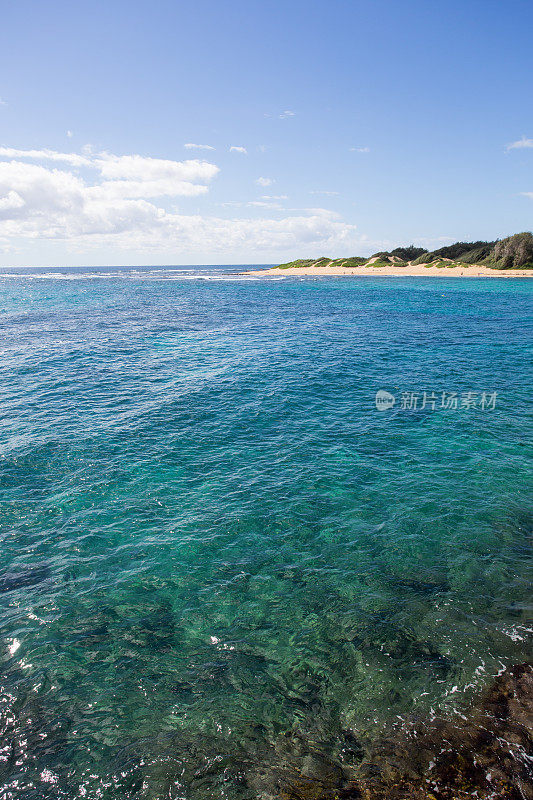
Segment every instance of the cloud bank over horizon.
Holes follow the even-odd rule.
[[[196,159],[178,161],[137,155],[117,155],[106,152],[93,153],[88,147],[80,153],[67,153],[46,149],[25,150],[11,147],[0,147],[0,249],[7,253],[16,252],[32,241],[62,242],[72,251],[106,247],[111,251],[131,250],[167,253],[173,259],[197,257],[201,259],[207,254],[256,253],[260,256],[291,253],[301,249],[305,252],[351,250],[365,239],[356,233],[356,226],[345,222],[329,209],[308,209],[285,211],[282,206],[272,206],[271,211],[281,212],[273,216],[227,218],[207,213],[185,213],[174,204],[206,196],[214,179],[220,174],[220,167],[208,161]],[[264,213],[270,204],[251,200],[247,205]]]

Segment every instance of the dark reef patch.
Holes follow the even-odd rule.
[[[50,577],[51,573],[50,568],[45,564],[40,564],[25,570],[4,572],[0,576],[0,594],[10,592],[20,588],[30,587],[42,583]]]
[[[307,775],[301,774],[280,790],[279,797],[288,800],[466,800],[474,797],[478,800],[533,800],[533,668],[531,664],[522,664],[510,668],[497,678],[491,687],[472,708],[467,718],[439,719],[426,722],[414,721],[403,730],[377,741],[361,763],[357,773],[342,780],[337,772],[334,777],[323,769],[316,775],[310,770]]]

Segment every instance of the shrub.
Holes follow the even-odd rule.
[[[494,247],[493,254],[494,265],[499,269],[524,268],[533,261],[533,235],[529,232],[522,232],[506,238],[496,243]]]
[[[363,257],[351,257],[343,261],[343,266],[348,267],[354,267],[359,266],[366,263],[367,259]]]
[[[413,244],[408,247],[400,247],[396,248],[390,252],[390,255],[399,257],[404,261],[411,261],[419,257],[428,252],[426,249],[422,248],[415,247]]]
[[[425,252],[427,253],[422,254],[413,261],[413,264],[416,265],[425,264],[432,261],[433,257],[431,253]]]
[[[314,261],[311,259],[301,259],[285,263],[278,266],[279,270],[280,269],[301,268],[310,266]]]
[[[487,243],[489,244],[474,248],[461,255],[461,261],[468,264],[478,263],[490,256],[493,250],[494,243]]]
[[[449,258],[453,260],[459,260],[469,263],[476,263],[483,258],[488,257],[496,243],[492,242],[476,241],[478,242],[458,242],[454,244],[440,248],[434,251],[425,253],[416,258],[413,264],[418,264],[429,263],[435,261],[439,261],[445,258]]]
[[[465,254],[474,250],[485,247],[491,248],[496,242],[476,241],[478,242],[458,242],[448,246],[445,246],[434,251],[431,255],[442,258],[449,258],[456,260],[460,258]]]

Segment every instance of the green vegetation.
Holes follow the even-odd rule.
[[[412,245],[404,248],[400,247],[396,248],[390,252],[390,256],[396,256],[406,262],[410,262],[421,255],[428,251],[423,248],[418,248]]]
[[[501,240],[491,241],[459,242],[431,251],[411,245],[407,247],[398,247],[391,251],[380,251],[369,258],[353,256],[354,257],[332,259],[325,257],[314,259],[301,259],[279,265],[279,269],[293,269],[311,267],[355,267],[364,265],[376,267],[418,265],[440,268],[467,267],[474,264],[500,270],[533,269],[533,236],[531,232],[522,232]],[[371,264],[371,259],[377,259]]]
[[[466,264],[481,263],[490,256],[492,249],[493,251],[494,243],[489,243],[489,244],[474,248],[461,255],[461,262]]]
[[[395,266],[406,266],[409,262],[402,259],[396,256],[390,258],[391,262],[392,261]]]
[[[504,239],[496,243],[492,256],[494,260],[494,265],[496,269],[502,269],[533,268],[533,235],[529,232],[523,232]]]
[[[464,262],[471,263],[479,263],[479,260],[488,256],[497,242],[488,242],[478,241],[476,242],[460,242],[440,248],[432,252],[426,252],[415,259],[413,264],[421,264],[435,261],[439,261],[445,258],[451,259],[455,261],[459,259]]]
[[[423,248],[418,248],[411,244],[409,247],[398,247],[391,251],[381,251],[374,254],[371,258],[377,257],[384,260],[391,259],[391,261],[408,263],[428,252]]]
[[[368,259],[361,257],[353,257],[345,259],[338,259],[338,261],[341,261],[344,267],[353,267],[360,266],[366,263]]]
[[[308,267],[314,265],[315,261],[312,259],[300,259],[295,261],[282,264],[277,267],[280,269],[299,268]]]

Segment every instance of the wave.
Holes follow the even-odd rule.
[[[77,281],[90,280],[115,280],[148,281],[195,280],[218,281],[254,281],[259,280],[261,276],[241,275],[233,272],[216,272],[212,273],[200,272],[152,270],[154,271],[80,272],[73,273],[59,272],[10,272],[0,273],[0,279]]]

